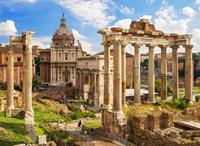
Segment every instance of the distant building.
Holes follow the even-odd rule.
[[[86,56],[86,52],[83,51],[80,43],[78,41],[78,45],[75,45],[75,41],[74,36],[72,32],[67,26],[66,21],[63,14],[59,28],[54,32],[52,40],[51,48],[47,49],[41,49],[40,52],[40,76],[42,81],[48,83],[56,85],[61,83],[72,82],[74,86],[75,85],[76,73],[76,61],[78,57]]]
[[[97,105],[101,105],[103,104],[104,92],[104,56],[102,55],[93,55],[95,56],[91,56],[81,57],[77,59],[76,83],[78,91],[78,96],[83,98],[84,100],[88,100],[89,102],[94,104]],[[111,76],[113,76],[113,67],[111,62]],[[112,56],[111,58],[110,57],[112,63]],[[113,83],[111,80],[111,84]]]

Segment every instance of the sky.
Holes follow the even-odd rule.
[[[156,28],[167,33],[172,33],[184,34],[188,33],[193,35],[192,43],[194,44],[193,52],[200,52],[200,0],[0,0],[0,43],[5,44],[9,42],[9,35],[20,35],[22,31],[29,30],[35,31],[36,33],[33,38],[33,44],[45,49],[49,47],[51,43],[52,35],[59,26],[62,13],[64,12],[68,27],[71,29],[74,35],[75,39],[81,42],[83,49],[93,54],[103,50],[101,43],[101,35],[97,33],[98,30],[107,27],[117,26],[125,28],[128,28],[132,20],[138,20],[145,17],[155,24]],[[129,52],[133,52],[130,46],[126,46]],[[148,51],[143,46],[142,52]]]

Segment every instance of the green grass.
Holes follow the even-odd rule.
[[[102,126],[101,120],[89,120],[85,122],[83,126],[85,131],[86,129],[87,131],[91,129],[91,128],[96,129],[103,127]]]
[[[27,135],[27,131],[26,133],[25,127],[23,123],[23,120],[21,120],[13,118],[8,118],[4,117],[3,113],[0,113],[0,145],[3,146],[14,146],[12,145],[23,143],[27,144],[32,142],[31,138],[28,136]]]
[[[200,95],[200,87],[196,86],[197,87],[193,87],[193,90],[196,95]],[[183,88],[179,88],[179,95],[180,97],[184,97],[184,93],[185,89]]]
[[[58,137],[62,135],[60,131],[60,134],[48,125],[48,123],[52,122],[56,122],[60,121],[67,122],[71,120],[69,116],[63,115],[58,112],[59,108],[64,108],[64,106],[58,103],[51,101],[48,100],[46,104],[37,101],[33,101],[34,112],[35,118],[35,130],[37,135],[42,135],[46,134],[50,136],[50,134],[57,134],[57,137],[64,140],[68,142],[69,141],[70,142],[73,140],[67,135],[64,136],[66,137]],[[0,146],[12,146],[16,144],[24,143],[27,144],[32,143],[32,139],[28,136],[24,125],[24,121],[16,118],[7,118],[2,114],[4,113],[0,113]]]

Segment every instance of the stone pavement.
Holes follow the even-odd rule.
[[[90,146],[123,146],[119,144],[117,144],[117,142],[114,143],[98,136],[96,136],[92,134],[85,134],[83,131],[82,132],[80,127],[78,127],[78,121],[71,123],[64,124],[66,123],[53,123],[52,122],[51,127],[58,129],[56,130],[66,131],[70,134],[69,135],[77,141],[76,144],[79,144],[81,146],[87,146],[85,145]],[[81,121],[84,122],[84,120]]]

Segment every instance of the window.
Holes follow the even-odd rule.
[[[65,53],[65,60],[68,60],[68,53]]]
[[[72,53],[72,61],[74,58],[74,53]]]
[[[21,62],[21,57],[18,57],[17,60],[17,62]]]

